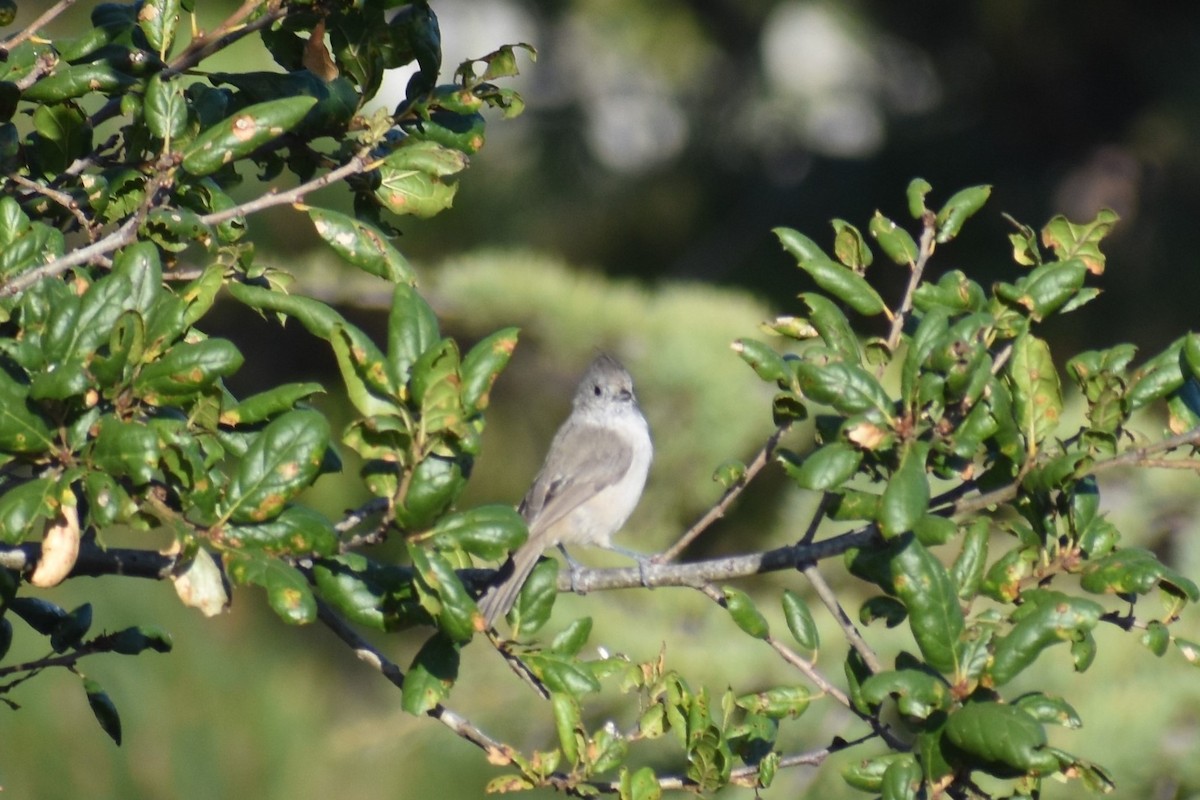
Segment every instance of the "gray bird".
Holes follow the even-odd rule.
[[[643,568],[645,563],[641,555],[613,545],[612,538],[630,516],[642,494],[653,451],[648,426],[635,398],[631,376],[616,359],[602,354],[592,362],[576,390],[572,412],[554,436],[542,467],[518,509],[530,529],[527,541],[511,555],[512,570],[502,582],[489,588],[478,604],[489,626],[510,610],[534,565],[545,550],[557,544],[566,556],[574,574],[576,566],[567,553],[564,545],[585,544],[613,550],[637,559]]]

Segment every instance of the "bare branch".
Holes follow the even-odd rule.
[[[852,704],[846,694],[826,679],[816,668],[813,662],[803,657],[772,635],[768,634],[765,640],[787,663],[800,671],[825,694],[831,697],[846,708],[852,708]]]
[[[204,224],[213,225],[244,215],[253,213],[277,205],[298,203],[308,194],[352,175],[367,171],[366,150],[357,154],[344,164],[319,177],[306,182],[290,190],[279,192],[273,191],[251,201],[220,211],[201,216],[200,219]]]
[[[83,212],[74,198],[68,194],[28,179],[16,173],[7,176],[15,183],[33,192],[44,196],[66,209],[76,220],[82,229],[88,236],[89,240],[94,242],[96,238],[96,232],[92,223]]]
[[[786,423],[777,428],[748,466],[744,475],[733,486],[729,487],[718,502],[674,543],[671,547],[651,558],[652,563],[662,564],[673,561],[697,538],[726,513],[729,507],[744,490],[749,483],[769,462],[781,438],[790,427],[790,423]]]
[[[4,53],[5,55],[34,36],[39,30],[47,25],[76,2],[76,0],[59,0],[25,28],[0,46],[0,53]]]
[[[863,638],[840,604],[836,595],[818,570],[815,563],[811,563],[802,570],[813,586],[822,602],[842,629],[851,645],[859,654],[870,671],[875,674],[883,671],[883,667],[876,653]]]
[[[403,690],[404,675],[402,670],[360,635],[325,603],[318,600],[318,617],[334,634],[352,649],[357,657],[382,675],[397,688]],[[439,721],[460,737],[490,753],[505,754],[509,747],[489,736],[465,718],[439,703],[425,713]]]
[[[214,53],[230,45],[249,34],[270,26],[276,21],[286,16],[289,11],[277,0],[270,0],[266,13],[261,17],[249,23],[244,23],[245,18],[261,5],[261,0],[245,0],[241,6],[228,18],[209,34],[198,34],[161,74],[164,80],[192,68]]]
[[[920,283],[924,269],[935,248],[935,238],[936,222],[933,214],[926,214],[923,220],[923,229],[920,237],[918,257],[911,267],[909,280],[899,307],[892,319],[889,334],[886,341],[889,350],[894,351],[898,345],[905,321],[912,306],[914,293]]]

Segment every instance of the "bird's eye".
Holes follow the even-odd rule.
[[[598,385],[594,385],[593,389],[594,395],[598,397],[602,395],[602,388]]]

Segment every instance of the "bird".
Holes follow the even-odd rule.
[[[646,562],[642,554],[614,545],[612,540],[635,509],[644,488],[653,453],[649,427],[635,397],[632,376],[616,358],[602,353],[587,368],[576,390],[569,415],[554,436],[542,466],[518,509],[528,528],[528,539],[511,555],[508,563],[497,573],[498,579],[479,600],[480,610],[489,627],[511,609],[535,564],[546,549],[558,545],[570,565],[573,588],[578,567],[566,551],[566,545],[590,545],[612,550],[636,559],[644,575]]]

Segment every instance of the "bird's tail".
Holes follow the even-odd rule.
[[[489,627],[493,625],[495,620],[507,614],[514,604],[523,586],[541,554],[542,550],[540,541],[530,548],[528,542],[511,555],[512,571],[504,581],[489,588],[479,602],[478,606]]]

